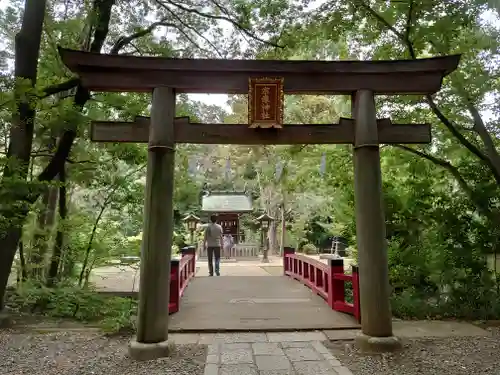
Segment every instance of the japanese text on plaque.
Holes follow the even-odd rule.
[[[249,94],[249,121],[250,127],[255,128],[259,127],[264,128],[268,128],[272,127],[281,128],[283,121],[283,80],[279,78],[259,78],[255,79],[250,79]]]

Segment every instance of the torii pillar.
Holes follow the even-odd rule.
[[[388,263],[385,218],[383,204],[381,169],[379,145],[374,93],[369,90],[359,90],[352,96],[352,113],[355,124],[354,161],[355,210],[356,220],[356,235],[358,252],[361,318],[362,333],[356,338],[356,343],[361,350],[367,352],[393,351],[401,348],[401,343],[398,338],[393,336],[390,300],[390,287],[388,273]]]
[[[174,133],[175,105],[175,90],[168,87],[159,87],[154,89],[153,94],[148,149],[148,159],[145,204],[144,205],[144,225],[141,252],[139,301],[137,324],[137,337],[130,342],[129,353],[133,359],[142,360],[148,360],[168,356],[170,346],[168,342],[168,325],[169,313],[168,309],[171,254],[173,230],[173,207],[175,150]]]

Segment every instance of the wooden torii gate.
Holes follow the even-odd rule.
[[[414,60],[376,61],[300,61],[177,59],[97,54],[59,48],[59,52],[65,65],[80,77],[83,86],[93,91],[116,92],[152,92],[151,118],[139,117],[133,122],[93,122],[92,139],[99,142],[148,142],[148,161],[141,264],[139,308],[136,339],[130,343],[130,354],[135,358],[153,358],[167,355],[170,249],[172,244],[174,155],[176,143],[225,144],[353,144],[356,223],[360,284],[361,323],[362,333],[356,341],[363,348],[388,350],[400,346],[392,331],[385,223],[383,207],[379,145],[395,143],[431,143],[429,124],[394,124],[388,119],[377,119],[374,96],[399,94],[414,95],[432,94],[440,90],[443,78],[457,68],[460,55]],[[212,93],[249,94],[249,124],[197,124],[184,117],[175,117],[175,93]],[[350,95],[352,99],[352,119],[342,118],[338,124],[324,125],[283,124],[283,98],[284,94],[335,94]]]

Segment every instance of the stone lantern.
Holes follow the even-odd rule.
[[[268,241],[264,241],[266,232],[268,231],[271,225],[271,224],[274,220],[274,218],[270,216],[266,213],[263,214],[256,219],[259,222],[261,230],[261,247],[263,250],[263,255],[262,262],[265,263],[269,263],[268,255],[269,247],[269,243]]]

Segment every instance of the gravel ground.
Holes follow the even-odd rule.
[[[487,329],[492,333],[492,337],[455,337],[432,339],[405,340],[404,351],[396,354],[371,356],[359,354],[353,347],[352,342],[329,342],[325,344],[340,361],[352,371],[353,375],[414,375],[419,374],[442,375],[500,375],[500,328],[495,328]]]
[[[127,352],[128,338],[108,338],[96,333],[78,332],[62,332],[47,334],[22,333],[14,331],[0,331],[0,374],[5,375],[93,375],[140,375],[144,374],[153,375],[203,375],[206,347],[202,345],[178,345],[171,357],[147,362],[135,362],[128,358]]]

